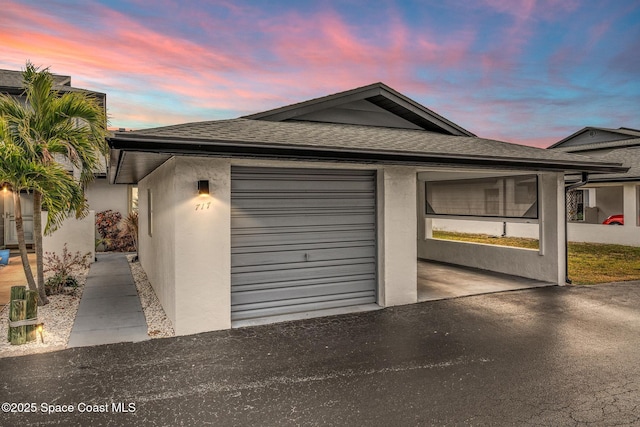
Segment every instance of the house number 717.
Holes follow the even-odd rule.
[[[195,209],[196,211],[199,210],[209,209],[210,207],[211,202],[206,202],[208,203],[202,203],[196,204],[196,208]]]

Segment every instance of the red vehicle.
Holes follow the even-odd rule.
[[[602,224],[607,225],[624,225],[624,215],[620,214],[616,215],[612,215],[605,219]]]

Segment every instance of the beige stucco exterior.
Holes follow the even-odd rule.
[[[230,195],[232,166],[290,167],[372,169],[372,166],[333,163],[216,159],[215,158],[173,157],[139,182],[140,232],[140,260],[145,271],[178,335],[231,328]],[[416,168],[397,167],[378,167],[378,208],[379,272],[378,297],[380,306],[390,306],[417,302],[416,231]],[[197,196],[196,182],[207,178],[210,183],[210,197]],[[148,234],[149,222],[149,193],[152,200],[152,231]]]
[[[213,330],[230,328],[230,161],[187,157],[175,157],[166,162],[139,183],[140,230],[139,243],[140,260],[168,317],[172,321],[176,333],[181,335]],[[207,178],[212,184],[210,197],[198,196],[195,182]],[[149,195],[151,195],[152,222],[151,231],[149,224]]]
[[[124,218],[129,213],[130,203],[128,189],[129,186],[124,184],[109,184],[106,179],[97,178],[86,187],[85,196],[91,209],[97,213],[102,211],[109,210],[120,212]]]
[[[418,183],[418,169],[410,166],[378,166],[337,163],[208,158],[183,156],[172,158],[139,182],[140,232],[140,261],[178,335],[231,328],[231,246],[230,235],[231,167],[236,166],[360,169],[377,169],[378,273],[378,306],[385,307],[417,302],[417,257],[497,271],[560,284],[564,284],[564,224],[561,207],[564,202],[564,179],[562,173],[540,173],[540,251],[445,241],[427,238],[426,219],[423,208],[424,186]],[[210,180],[210,196],[197,195],[198,180]]]
[[[383,269],[379,302],[381,306],[390,306],[408,304],[417,302],[417,250],[415,242],[415,238],[417,231],[417,224],[414,220],[416,213],[416,186],[417,172],[415,168],[407,167],[388,167],[382,169],[381,174],[382,187],[378,194],[378,202],[379,210],[382,214],[379,223],[379,247],[383,249],[379,255],[379,262]]]
[[[49,252],[61,255],[65,244],[69,252],[74,253],[78,252],[82,255],[89,253],[91,262],[95,259],[95,211],[90,210],[87,216],[81,219],[77,219],[73,216],[68,217],[56,231],[48,235],[44,235],[42,243],[44,253]],[[46,224],[47,220],[47,212],[42,212],[42,225]]]

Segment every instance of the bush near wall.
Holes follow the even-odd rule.
[[[103,244],[106,251],[111,251],[128,252],[135,251],[135,244],[134,237],[122,226],[122,216],[118,211],[106,210],[96,214],[96,225],[100,238],[98,244]]]
[[[45,252],[43,261],[44,265],[43,273],[50,275],[45,282],[45,290],[47,295],[52,295],[64,293],[66,288],[74,289],[78,287],[78,277],[85,273],[90,265],[91,253],[87,253],[83,255],[78,251],[74,254],[69,251],[65,242],[61,255],[49,252]]]

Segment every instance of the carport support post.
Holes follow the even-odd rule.
[[[589,176],[587,172],[582,172],[580,181],[571,185],[565,186],[564,197],[564,209],[561,211],[564,211],[564,227],[565,259],[565,282],[569,284],[573,283],[569,277],[569,273],[568,240],[568,224],[569,226],[567,207],[567,198],[568,192],[579,187],[583,186],[587,184],[589,180]]]
[[[405,167],[385,167],[378,175],[379,184],[378,209],[382,214],[379,226],[381,251],[379,251],[379,262],[383,264],[380,269],[382,277],[380,279],[381,290],[379,303],[385,307],[397,305],[417,303],[417,252],[416,237],[418,230],[416,218],[417,214],[417,174],[415,168]]]
[[[625,227],[636,227],[638,224],[638,214],[637,210],[638,202],[636,199],[637,195],[636,187],[634,183],[625,183],[623,187],[623,214],[625,219],[624,224]]]

